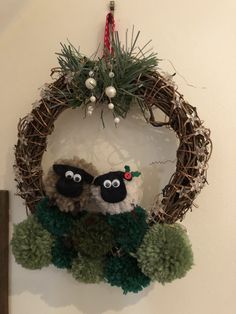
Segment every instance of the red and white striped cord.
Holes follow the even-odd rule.
[[[107,14],[106,19],[105,29],[104,36],[104,55],[106,55],[108,53],[113,54],[112,41],[112,35],[115,30],[115,23],[114,16],[111,12]]]

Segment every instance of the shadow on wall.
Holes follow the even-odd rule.
[[[14,279],[14,283],[11,295],[18,295],[27,292],[34,295],[40,296],[41,299],[52,308],[60,308],[72,306],[78,309],[80,313],[87,314],[99,314],[104,313],[110,310],[114,311],[118,311],[138,303],[141,299],[146,297],[153,288],[153,284],[138,294],[129,293],[131,294],[124,295],[121,289],[116,287],[112,287],[105,283],[95,284],[85,284],[77,282],[72,276],[65,271],[59,270],[52,266],[39,271],[30,271],[22,268],[15,271],[17,275]],[[15,265],[18,269],[21,266]]]
[[[130,165],[132,171],[138,170],[142,173],[144,196],[142,205],[149,208],[154,198],[168,182],[172,174],[175,170],[175,164],[176,152],[178,141],[174,132],[166,128],[154,128],[146,123],[142,115],[137,107],[132,110],[126,119],[121,121],[117,128],[115,127],[112,113],[105,106],[104,115],[105,128],[102,127],[102,122],[100,118],[101,112],[101,107],[94,110],[93,115],[85,118],[83,109],[67,110],[57,119],[54,132],[48,139],[48,148],[43,159],[43,169],[46,174],[49,168],[58,158],[69,158],[77,156],[93,163],[101,174],[113,170],[123,170],[125,165]]]

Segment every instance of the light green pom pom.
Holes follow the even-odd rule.
[[[193,263],[193,255],[190,242],[186,232],[180,225],[176,224],[172,225],[162,224],[156,224],[150,228],[144,237],[143,241],[137,252],[137,258],[141,269],[144,274],[152,279],[164,284],[164,283],[173,281],[175,279],[184,277],[188,270],[190,270]]]
[[[28,269],[40,269],[43,267],[48,266],[51,262],[51,250],[53,242],[53,239],[49,232],[44,229],[33,216],[29,216],[26,220],[14,226],[14,231],[13,236],[11,241],[12,251],[14,256],[17,263]]]
[[[80,257],[76,259],[75,259],[72,264],[71,272],[74,278],[79,281],[86,283],[98,283],[102,281],[103,281],[103,275],[104,263],[103,259],[98,258],[94,259],[93,259],[86,257]]]

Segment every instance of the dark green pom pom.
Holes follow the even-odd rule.
[[[11,241],[12,249],[13,254],[17,263],[28,269],[40,269],[43,267],[48,266],[51,262],[51,250],[53,243],[53,239],[51,235],[47,230],[43,229],[42,225],[33,216],[29,216],[27,219],[18,224],[14,226],[13,236]]]
[[[112,249],[113,245],[113,237],[112,230],[111,226],[107,223],[105,218],[103,215],[97,214],[88,213],[75,223],[75,226],[73,232],[73,239],[75,248],[83,255],[87,255],[93,258],[105,255]]]
[[[144,237],[143,242],[137,252],[137,257],[142,271],[153,280],[156,280],[161,283],[170,282],[178,278],[182,278],[193,265],[193,255],[190,242],[186,232],[180,225],[176,224],[172,225],[162,224],[156,224],[150,228]]]
[[[105,277],[108,282],[113,286],[117,286],[122,288],[124,293],[132,292],[137,293],[150,284],[150,280],[147,276],[143,274],[138,266],[137,261],[134,257],[127,255],[123,255],[125,256],[117,257],[114,256],[107,259],[105,267]]]
[[[56,267],[61,268],[67,268],[67,269],[71,268],[72,262],[73,259],[77,256],[77,252],[73,249],[70,239],[63,237],[59,238],[57,238],[52,248],[52,262]]]
[[[114,240],[121,248],[127,252],[135,252],[140,245],[145,234],[148,228],[146,221],[147,216],[145,210],[140,207],[136,207],[133,211],[115,215],[109,215],[107,219],[108,219],[108,223],[112,226],[114,233]]]
[[[36,213],[38,219],[44,228],[52,234],[56,236],[62,236],[69,233],[71,230],[75,218],[73,217],[71,213],[69,213],[61,212],[56,205],[51,206],[49,199],[46,197],[39,202],[36,207],[37,208]]]
[[[71,272],[74,278],[79,281],[86,283],[98,283],[102,281],[103,280],[104,264],[104,263],[103,259],[99,258],[93,259],[87,257],[83,257],[81,256],[75,259],[74,258],[72,265]]]

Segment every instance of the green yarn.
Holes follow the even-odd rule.
[[[140,247],[137,252],[137,256],[139,264],[143,272],[153,280],[156,280],[162,284],[173,281],[175,279],[184,277],[193,264],[193,255],[190,242],[186,232],[180,225],[176,224],[172,225],[162,224],[153,225],[146,234]]]
[[[147,216],[145,210],[140,207],[136,207],[133,211],[115,215],[109,215],[107,219],[108,219],[108,223],[112,226],[114,233],[114,237],[115,241],[124,251],[129,252],[135,252],[140,245],[145,234],[148,228],[146,221]]]
[[[49,232],[43,228],[41,224],[32,216],[29,216],[26,220],[14,226],[14,230],[13,235],[11,242],[12,250],[14,256],[17,263],[21,265],[25,268],[32,269],[40,269],[45,266],[48,266],[51,262],[51,250],[53,243],[53,239]]]
[[[75,248],[83,255],[87,255],[93,258],[106,255],[113,247],[113,238],[112,229],[110,225],[106,221],[104,216],[100,214],[87,213],[87,214],[80,219],[80,220],[75,223],[73,234],[73,239]]]
[[[60,237],[56,239],[54,244],[52,248],[52,263],[58,268],[65,268],[70,269],[72,264],[72,260],[77,256],[76,250],[75,252],[71,244],[66,242],[70,242],[69,239],[62,237],[60,239]]]
[[[103,281],[104,263],[103,259],[100,258],[92,259],[88,257],[84,257],[80,256],[73,261],[71,271],[73,277],[77,280],[86,283],[98,283],[102,281]]]
[[[137,261],[133,256],[125,255],[120,257],[114,256],[107,259],[105,267],[105,277],[108,282],[113,286],[117,286],[122,288],[124,293],[132,292],[137,293],[150,284],[150,280],[147,276],[143,274],[138,266]]]
[[[71,213],[69,213],[61,212],[56,205],[51,206],[49,199],[46,197],[40,201],[37,205],[36,207],[37,209],[36,214],[39,221],[45,229],[55,236],[62,236],[69,233],[71,230],[75,218],[73,217]]]

